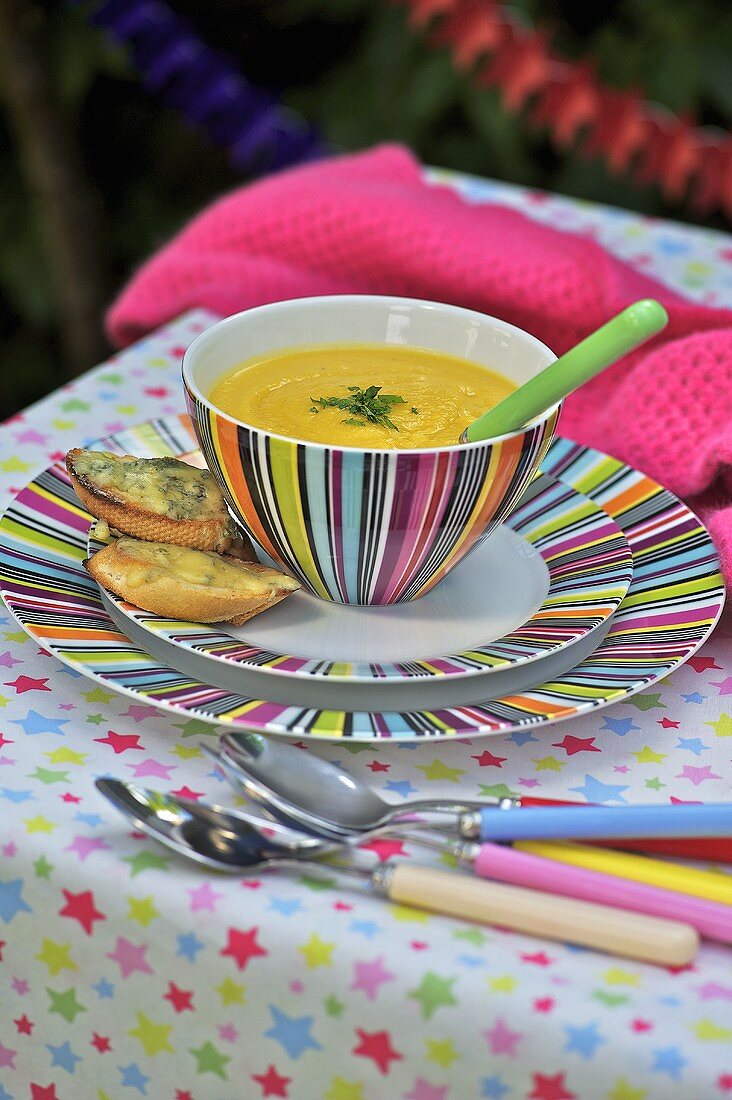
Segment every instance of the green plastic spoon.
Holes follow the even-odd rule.
[[[668,321],[668,313],[657,300],[645,299],[635,302],[517,389],[497,405],[469,425],[461,435],[461,442],[476,442],[516,431],[543,413],[624,355],[633,350],[664,329]]]

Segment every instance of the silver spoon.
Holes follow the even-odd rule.
[[[99,792],[140,830],[179,853],[207,866],[236,873],[262,859],[285,859],[294,865],[300,857],[327,855],[338,850],[339,846],[326,840],[296,832],[272,821],[263,821],[245,814],[218,806],[185,799],[110,777],[101,777],[94,781]]]
[[[617,807],[587,805],[579,814],[575,806],[558,804],[530,807],[519,813],[495,813],[496,808],[509,809],[522,803],[510,798],[495,800],[490,806],[474,803],[479,809],[466,810],[468,802],[419,800],[392,807],[344,770],[309,753],[304,753],[297,785],[292,774],[271,777],[268,789],[260,778],[251,783],[253,767],[248,746],[250,736],[227,731],[219,738],[222,752],[241,774],[244,791],[281,819],[286,812],[290,823],[335,840],[387,825],[400,828],[405,824],[404,813],[437,810],[452,814],[457,835],[466,840],[511,841],[526,839],[622,839],[626,837],[723,836],[732,828],[732,804],[694,805],[680,807],[660,805]],[[313,783],[316,777],[322,779],[318,789]],[[415,822],[406,820],[407,827]]]
[[[685,965],[692,960],[698,947],[698,934],[689,925],[499,883],[487,883],[469,876],[407,864],[386,862],[371,871],[345,864],[328,864],[328,870],[364,880],[377,894],[407,905],[484,924],[496,925],[541,937],[573,943],[668,966]],[[241,815],[215,806],[179,798],[111,778],[96,779],[97,788],[134,826],[182,855],[208,867],[231,873],[318,865],[316,861],[295,858],[291,831],[272,825],[272,836],[266,836]],[[334,850],[332,845],[320,843],[320,854]],[[317,847],[312,838],[304,838],[311,851]]]
[[[520,804],[519,800],[511,798],[473,800],[465,799],[422,799],[408,801],[398,806],[391,805],[344,769],[310,753],[256,734],[227,731],[219,737],[219,748],[225,759],[236,768],[242,788],[252,801],[262,806],[277,819],[306,830],[312,829],[320,835],[326,833],[335,839],[387,826],[414,826],[408,816],[421,813],[440,813],[473,816],[472,812],[487,808],[508,809]],[[460,833],[470,840],[472,835]]]

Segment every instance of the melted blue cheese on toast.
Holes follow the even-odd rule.
[[[271,591],[275,579],[278,588],[293,591],[299,587],[298,582],[288,576],[272,570],[261,573],[247,569],[246,563],[233,563],[218,554],[174,545],[146,542],[126,537],[117,540],[117,550],[129,560],[124,573],[129,586],[134,588],[149,584],[165,576],[190,585],[243,592],[264,597]]]
[[[123,456],[101,451],[83,451],[74,455],[73,470],[80,481],[92,491],[117,501],[143,508],[147,511],[174,520],[203,520],[227,514],[223,496],[214,478],[209,471],[193,467],[174,458],[159,458],[147,459]]]

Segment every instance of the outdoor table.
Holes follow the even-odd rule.
[[[732,1095],[732,949],[705,942],[695,965],[671,971],[391,905],[336,877],[278,872],[246,879],[205,872],[138,834],[96,793],[93,778],[106,772],[176,793],[234,804],[234,796],[197,745],[203,737],[214,743],[215,726],[174,716],[101,688],[40,650],[0,605],[0,1100],[245,1100],[280,1096],[295,1100],[712,1100]],[[732,798],[732,638],[727,617],[700,651],[666,680],[621,703],[557,725],[470,741],[353,744],[313,742],[304,749],[343,763],[393,802],[410,796],[528,794],[615,804],[680,800],[724,801]],[[184,411],[179,360],[193,336],[216,318],[195,310],[19,414],[0,428],[0,499],[3,509],[32,477],[74,447],[156,416]],[[557,228],[592,234],[611,251],[698,301],[732,306],[732,246],[722,234],[490,182],[438,172],[472,200],[505,203]],[[373,842],[374,858],[424,858],[394,839]]]

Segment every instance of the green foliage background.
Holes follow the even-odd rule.
[[[689,212],[666,205],[657,190],[608,176],[601,162],[556,154],[543,134],[529,130],[522,119],[503,114],[494,91],[478,91],[454,69],[447,53],[434,50],[408,27],[405,7],[375,0],[177,0],[173,5],[209,44],[231,54],[249,80],[274,91],[316,125],[335,148],[353,150],[389,139],[408,143],[425,162],[685,220]],[[108,302],[136,266],[211,198],[240,183],[223,154],[185,120],[145,93],[124,53],[85,20],[85,13],[55,0],[37,0],[42,20],[42,43],[57,94],[81,150],[85,170],[99,196],[103,217],[103,284]],[[555,45],[571,57],[594,56],[600,77],[615,87],[641,87],[648,98],[695,117],[701,123],[728,127],[732,116],[732,8],[727,0],[622,0],[601,4],[540,0],[515,0],[515,10],[552,28]],[[8,119],[0,112],[0,402],[5,416],[59,385],[68,376],[58,339],[58,308],[39,229],[38,211],[27,189]],[[718,216],[706,224],[727,228]]]

